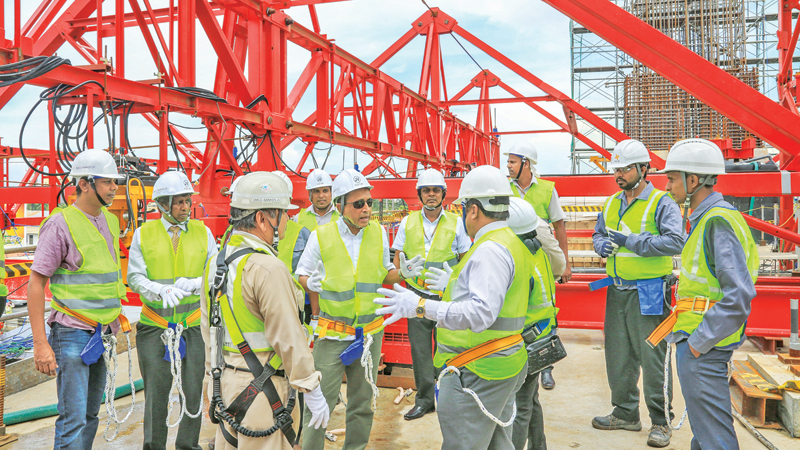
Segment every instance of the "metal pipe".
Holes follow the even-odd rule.
[[[25,317],[29,316],[29,312],[28,310],[20,312],[11,314],[0,317],[0,322],[4,322],[10,320],[18,318]],[[46,308],[45,306],[44,312],[48,312],[51,311],[51,307],[47,306]]]
[[[790,299],[791,316],[790,323],[790,356],[795,357],[800,357],[800,338],[798,338],[798,329],[800,325],[798,310],[799,299]]]
[[[6,247],[5,249],[5,254],[24,253],[34,251],[36,250],[37,246],[38,245],[31,245],[30,246],[26,246]]]

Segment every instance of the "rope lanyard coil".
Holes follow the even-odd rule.
[[[502,421],[491,413],[484,405],[477,394],[472,390],[462,386],[462,390],[473,397],[482,413],[496,424],[504,428],[511,426],[514,422],[517,413],[516,400],[512,405],[512,412],[511,416],[507,422]],[[446,366],[440,373],[436,385],[436,389],[438,393],[440,383],[443,377],[450,373],[452,373],[460,377],[461,374],[459,369],[454,366]]]
[[[166,417],[166,425],[170,428],[177,427],[181,422],[183,417],[186,416],[193,419],[198,417],[202,414],[203,406],[201,401],[197,412],[193,414],[188,411],[186,397],[182,385],[182,362],[180,352],[180,343],[182,332],[184,329],[183,325],[178,323],[174,330],[170,328],[165,329],[162,335],[162,339],[167,347],[170,357],[170,369],[173,381],[170,390],[168,406],[168,413]],[[177,420],[174,424],[170,424],[170,417],[172,416],[173,408],[176,403],[181,404],[180,414]],[[178,394],[178,399],[173,401],[173,393],[177,390]]]
[[[664,401],[664,412],[667,425],[674,430],[680,430],[687,416],[688,409],[685,408],[677,426],[673,426],[670,416],[669,382],[671,365],[670,359],[671,359],[672,346],[670,343],[666,343],[667,347],[664,365],[664,383],[663,387]]]
[[[367,335],[364,339],[364,348],[361,357],[361,364],[365,369],[365,378],[373,391],[371,407],[373,412],[377,410],[377,400],[380,394],[379,390],[375,383],[373,376],[373,362],[370,348],[373,343],[373,335]]]
[[[103,356],[106,367],[106,385],[105,383],[106,411],[108,416],[104,433],[104,439],[108,442],[114,441],[119,431],[119,425],[128,420],[134,410],[136,402],[136,391],[133,379],[130,335],[126,332],[125,334],[128,347],[128,368],[129,382],[131,386],[132,403],[125,417],[120,420],[118,416],[116,408],[114,404],[116,387],[117,363],[117,338],[113,335],[104,335],[103,338],[104,351]],[[113,421],[114,425],[114,431],[110,438],[107,435]]]

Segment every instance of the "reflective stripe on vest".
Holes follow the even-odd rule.
[[[555,282],[548,258],[545,252],[541,249],[532,255],[528,251],[528,255],[532,260],[533,273],[530,275],[533,280],[533,285],[528,302],[527,312],[525,322],[525,328],[546,319],[551,319],[555,318],[557,313],[555,306]],[[549,324],[541,333],[537,338],[538,339],[547,335],[555,324],[555,320],[550,320]]]
[[[306,228],[310,231],[314,231],[318,227],[317,220],[317,215],[307,209],[303,209],[298,216],[298,224]],[[339,214],[335,207],[332,207],[331,218],[330,222],[335,222],[339,219]]]
[[[190,220],[187,224],[187,230],[180,232],[177,252],[173,251],[172,240],[160,219],[145,223],[140,230],[140,241],[142,255],[146,266],[148,279],[162,284],[171,285],[179,278],[188,278],[192,279],[202,276],[207,259],[208,247],[208,236],[205,225],[197,220]],[[175,308],[164,308],[160,300],[152,301],[140,295],[141,301],[165,320],[170,323],[182,323],[186,326],[194,326],[199,325],[199,320],[189,324],[184,323],[188,316],[199,307],[200,295],[189,295],[180,300],[179,306]],[[143,325],[160,327],[160,325],[143,315],[140,320]]]
[[[525,195],[523,196],[513,180],[510,182],[512,190],[515,196],[522,198],[533,206],[536,212],[538,217],[550,222],[549,207],[551,201],[555,183],[547,180],[537,179],[532,182]]]
[[[708,267],[705,251],[705,230],[710,218],[720,217],[729,223],[743,247],[752,280],[754,284],[758,277],[759,260],[757,246],[745,221],[740,212],[722,207],[712,207],[700,220],[690,234],[684,246],[681,256],[681,275],[677,293],[679,298],[689,298],[700,297],[707,298],[713,301],[721,301],[723,297],[719,282]],[[673,332],[682,332],[690,336],[703,320],[703,314],[698,314],[687,312],[678,315],[677,321],[673,327]],[[738,331],[717,343],[717,348],[739,343],[744,333],[744,324]]]
[[[374,303],[374,299],[381,297],[377,292],[388,272],[383,263],[383,240],[381,226],[378,222],[373,221],[361,231],[363,235],[359,253],[357,270],[353,270],[353,264],[339,232],[338,225],[334,222],[318,227],[317,234],[325,275],[319,300],[321,312],[320,316],[330,320],[345,322],[352,327],[363,327],[377,318],[375,311],[381,306]],[[325,338],[341,339],[347,336],[343,333],[339,333],[334,330],[329,330]],[[381,331],[383,326],[370,333],[374,334]]]
[[[120,299],[126,295],[121,273],[118,241],[119,237],[119,221],[104,206],[101,210],[105,218],[112,237],[115,254],[109,253],[107,241],[94,225],[88,220],[84,213],[73,205],[58,212],[63,216],[76,247],[81,254],[82,264],[76,271],[70,271],[59,267],[50,278],[50,288],[55,301],[51,302],[52,308],[71,316],[70,311],[105,325],[111,323],[119,316],[121,309]]]
[[[405,224],[405,241],[403,248],[406,258],[410,259],[418,255],[425,257],[425,270],[434,267],[441,269],[446,262],[450,267],[454,267],[458,261],[458,255],[453,253],[452,246],[456,236],[457,217],[450,213],[444,212],[440,217],[430,247],[426,254],[425,247],[424,220],[422,211],[414,211],[409,214]],[[424,282],[426,276],[422,276],[406,280],[407,283],[420,290],[426,290]]]
[[[647,200],[635,199],[628,207],[620,219],[620,212],[622,203],[618,194],[613,196],[606,200],[603,211],[603,217],[608,227],[617,230],[621,228],[620,222],[624,222],[630,229],[632,233],[640,234],[646,231],[655,236],[660,235],[655,218],[657,206],[660,201],[667,193],[653,188]],[[624,247],[620,247],[616,255],[607,258],[606,269],[608,275],[628,280],[639,280],[657,278],[667,275],[672,272],[673,265],[671,256],[651,257],[642,257]]]
[[[459,275],[476,249],[488,241],[497,243],[508,249],[514,262],[514,278],[505,298],[496,323],[481,333],[476,333],[470,330],[450,330],[443,328],[437,328],[437,348],[433,364],[439,368],[458,354],[491,340],[502,338],[521,333],[525,323],[528,304],[530,284],[530,274],[534,271],[532,267],[532,259],[527,257],[530,253],[523,243],[508,227],[486,232],[477,240],[462,260],[454,269],[444,294],[443,302],[452,302],[451,296]],[[517,375],[524,366],[528,356],[522,343],[510,349],[496,353],[467,364],[468,369],[483,379],[492,380],[506,379]]]

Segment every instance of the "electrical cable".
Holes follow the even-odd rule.
[[[17,62],[0,66],[0,87],[5,87],[17,83],[31,80],[41,76],[62,65],[71,65],[70,60],[53,55],[51,56],[38,56]]]

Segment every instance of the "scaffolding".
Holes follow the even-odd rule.
[[[651,150],[665,152],[678,139],[696,136],[707,138],[731,138],[735,148],[744,139],[752,136],[748,132],[581,26],[571,22],[571,65],[573,98],[628,135],[643,141]],[[616,4],[768,96],[777,100],[775,77],[777,73],[777,18],[778,2],[773,0],[697,0],[690,2],[682,0],[615,0]],[[598,154],[573,138],[572,151],[572,173],[596,173],[600,168],[589,160]],[[580,127],[584,133],[604,148],[611,150],[617,142],[582,121]]]

